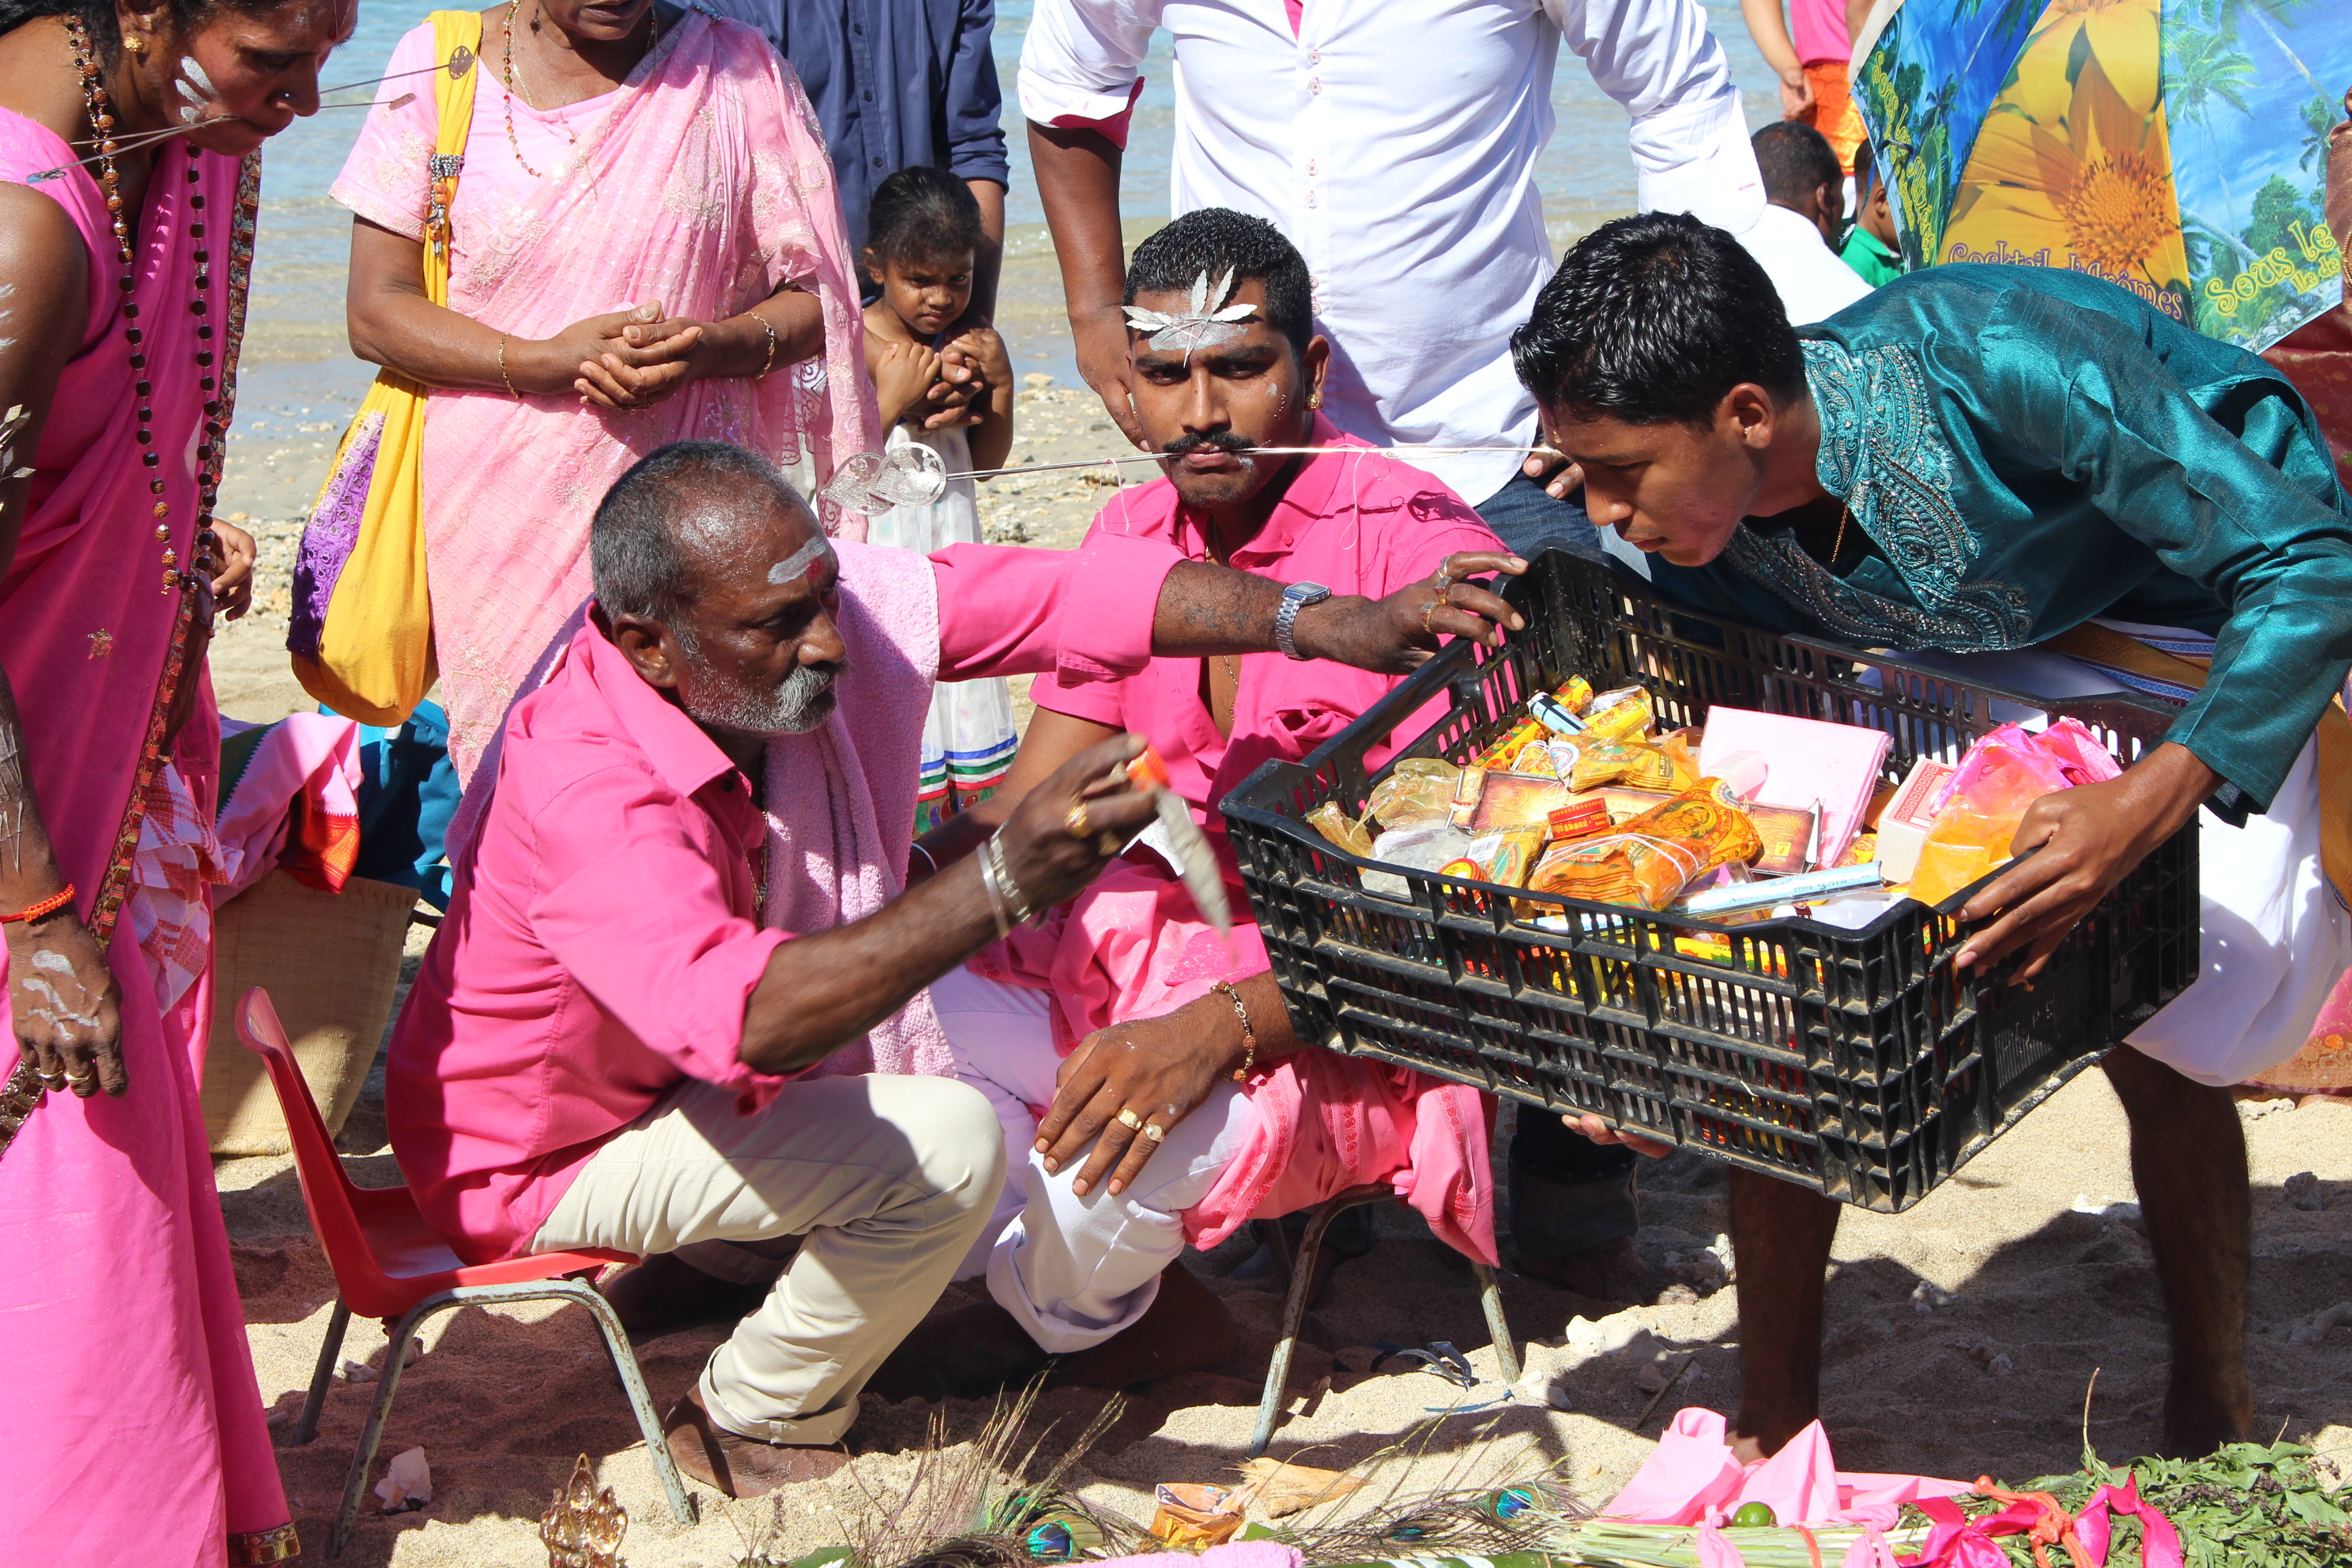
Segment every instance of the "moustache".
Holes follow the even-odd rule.
[[[1191,452],[1206,448],[1213,448],[1237,454],[1245,454],[1254,449],[1255,444],[1233,432],[1223,431],[1206,433],[1192,432],[1164,445],[1161,455],[1170,458],[1180,458]]]

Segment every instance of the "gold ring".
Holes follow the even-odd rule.
[[[93,1070],[78,1075],[68,1070],[62,1075],[69,1085],[78,1086],[94,1081],[97,1076]]]
[[[64,1092],[68,1080],[65,1074],[42,1072],[37,1068],[34,1072],[46,1090],[52,1092]]]
[[[1066,814],[1065,820],[1066,831],[1074,838],[1083,842],[1094,837],[1086,800],[1080,799],[1073,804]]]
[[[1143,1125],[1141,1118],[1130,1108],[1123,1108],[1118,1114],[1116,1119],[1119,1124],[1130,1130],[1137,1130]]]
[[[1139,1130],[1144,1137],[1156,1144],[1161,1142],[1167,1131],[1158,1123],[1145,1122]]]

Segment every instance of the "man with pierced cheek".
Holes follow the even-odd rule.
[[[928,1323],[884,1369],[879,1386],[894,1394],[967,1391],[1024,1374],[1055,1352],[1062,1379],[1107,1387],[1217,1363],[1231,1352],[1233,1329],[1221,1306],[1178,1261],[1186,1243],[1211,1247],[1253,1215],[1281,1215],[1368,1182],[1392,1181],[1458,1250],[1495,1262],[1486,1106],[1476,1092],[1295,1039],[1255,926],[1244,921],[1224,941],[1193,903],[1164,844],[1147,842],[1034,930],[1017,931],[931,988],[961,1076],[989,1099],[1003,1128],[1009,1176],[993,1241],[966,1259],[967,1272],[985,1270],[992,1301]],[[1478,516],[1443,482],[1349,436],[1318,411],[1332,348],[1313,330],[1307,265],[1287,239],[1261,219],[1212,207],[1181,216],[1138,247],[1125,284],[1133,409],[1165,478],[1119,493],[1096,520],[1087,544],[1150,542],[1277,582],[1302,605],[1328,592],[1412,601],[1446,630],[1466,575],[1508,559]],[[1234,906],[1245,910],[1218,803],[1266,760],[1298,760],[1392,689],[1393,677],[1307,663],[1287,648],[1245,656],[1162,655],[1116,681],[1037,680],[1034,715],[1003,790],[923,841],[942,858],[1021,812],[1066,769],[1125,731],[1148,736],[1216,854]],[[1394,731],[1405,742],[1439,714],[1432,710]]]
[[[452,830],[453,899],[393,1037],[386,1077],[391,1142],[422,1210],[469,1261],[597,1247],[647,1258],[607,1292],[639,1338],[712,1321],[737,1324],[669,1415],[669,1448],[684,1470],[737,1498],[830,1472],[868,1375],[934,1301],[992,1212],[1002,1174],[1002,1134],[986,1100],[959,1082],[922,988],[1014,923],[1077,895],[1154,811],[1114,773],[1141,744],[1114,732],[1062,765],[966,859],[909,855],[916,783],[932,679],[1042,672],[1074,686],[1140,670],[1155,655],[1244,656],[1275,645],[1282,584],[1196,562],[1153,539],[1097,539],[1074,552],[961,544],[930,554],[832,541],[765,457],[715,442],[661,447],[622,476],[593,516],[592,612],[544,685],[517,704],[502,731],[487,807]],[[1333,599],[1281,621],[1300,651],[1401,673],[1436,645],[1432,630],[1491,635],[1500,601],[1457,584],[1444,620],[1425,614],[1425,586],[1381,603]]]

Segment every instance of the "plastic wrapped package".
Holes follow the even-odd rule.
[[[1389,865],[1434,872],[1450,862],[1465,857],[1474,836],[1444,821],[1438,823],[1385,831],[1374,840],[1371,858]],[[1394,899],[1410,898],[1410,885],[1403,877],[1389,872],[1367,869],[1361,882],[1367,891]]]
[[[1548,826],[1505,827],[1475,836],[1465,854],[1440,868],[1442,874],[1514,887],[1524,887],[1534,864],[1549,839]]]
[[[1306,820],[1334,846],[1350,854],[1368,858],[1373,854],[1373,840],[1363,821],[1349,819],[1335,801],[1325,803],[1307,813]]]
[[[1607,834],[1551,845],[1530,875],[1528,889],[1571,898],[1662,910],[1673,903],[1689,882],[1722,865],[1752,860],[1763,848],[1759,834],[1739,804],[1717,780],[1685,792]],[[1540,913],[1532,906],[1523,906],[1522,914]]]
[[[1462,772],[1456,765],[1433,758],[1405,758],[1398,762],[1391,773],[1372,787],[1367,805],[1368,815],[1387,830],[1447,821]]]
[[[2122,769],[2084,726],[2066,718],[2038,735],[2013,724],[2000,726],[1972,745],[1946,787],[1945,798],[1922,846],[1909,884],[1912,898],[1937,906],[2011,858],[2013,838],[2026,811],[2045,794],[2117,777]]]
[[[1699,774],[1660,746],[1633,742],[1605,741],[1585,744],[1567,780],[1570,788],[1580,792],[1611,784],[1677,793],[1697,786]]]

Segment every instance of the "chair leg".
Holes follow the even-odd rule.
[[[1317,1258],[1325,1232],[1340,1209],[1349,1205],[1343,1197],[1316,1206],[1292,1263],[1282,1331],[1270,1363],[1255,1426],[1244,1458],[1261,1457],[1269,1443],[1286,1392],[1287,1374],[1311,1290]]]
[[[351,1318],[347,1303],[338,1296],[316,1363],[313,1375],[293,1436],[295,1446],[306,1445],[315,1438],[319,1420]]]
[[[445,1291],[417,1303],[400,1321],[389,1341],[371,1409],[352,1459],[327,1553],[329,1559],[339,1557],[354,1532],[361,1499],[404,1368],[407,1347],[422,1322],[434,1314],[462,1304],[457,1293]]]
[[[1483,1263],[1474,1263],[1474,1270],[1479,1281],[1482,1305],[1496,1352],[1501,1379],[1507,1385],[1516,1384],[1522,1374],[1515,1341],[1505,1316],[1496,1269]]]
[[[572,1297],[588,1308],[596,1321],[615,1370],[624,1385],[675,1516],[680,1524],[689,1526],[698,1522],[698,1498],[687,1492],[667,1443],[666,1435],[624,1327],[605,1299],[591,1286],[573,1280],[578,1295]]]

